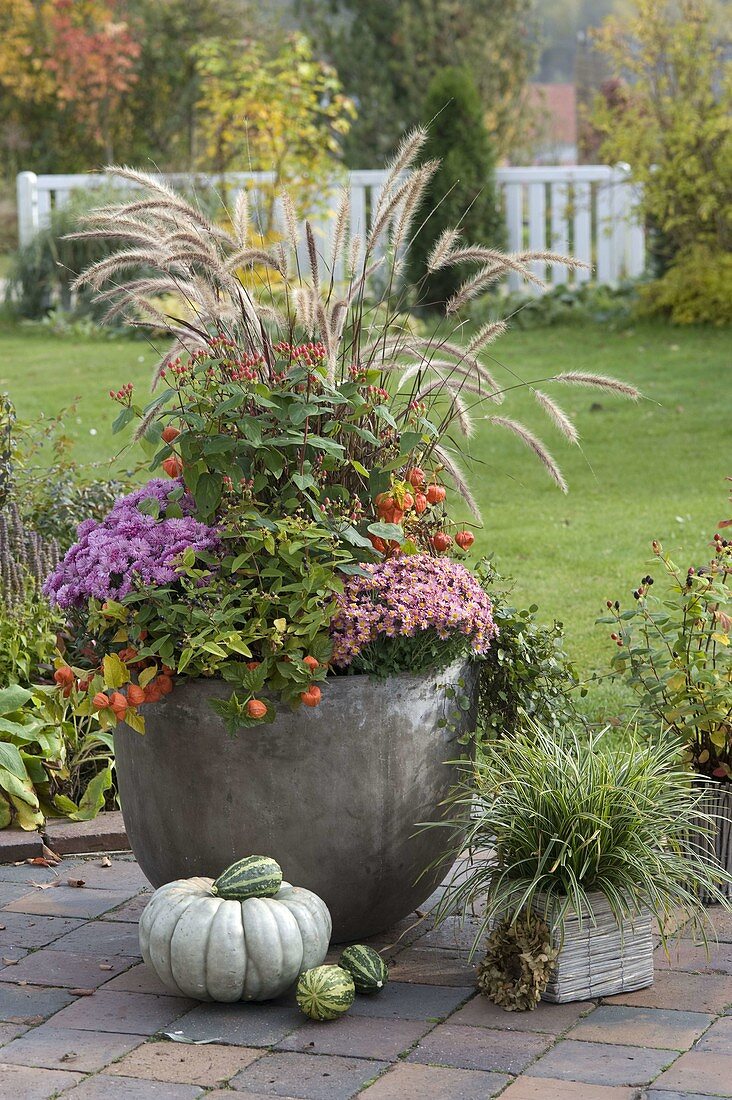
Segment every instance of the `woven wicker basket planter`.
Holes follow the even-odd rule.
[[[699,807],[700,811],[715,817],[715,826],[710,833],[691,833],[692,844],[701,856],[714,866],[720,866],[732,874],[732,784],[722,784],[711,779],[697,777],[694,782],[703,792]],[[725,897],[732,898],[732,884],[724,884],[719,887]],[[701,901],[707,903],[713,899],[701,888],[700,893]]]
[[[651,913],[645,912],[618,925],[604,895],[599,892],[589,895],[592,910],[583,911],[581,925],[576,912],[570,908],[561,919],[550,912],[546,915],[537,907],[551,930],[553,944],[560,948],[557,965],[541,999],[554,1003],[591,999],[644,988],[653,983],[653,942]]]

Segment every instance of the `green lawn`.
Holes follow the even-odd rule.
[[[603,629],[593,626],[608,597],[626,600],[642,575],[652,569],[650,541],[657,537],[686,564],[703,562],[715,522],[727,513],[725,476],[732,473],[730,454],[732,407],[732,363],[728,330],[682,330],[647,324],[621,332],[606,331],[599,325],[575,325],[508,334],[496,348],[495,372],[502,383],[513,371],[526,380],[538,380],[561,370],[582,369],[612,374],[639,385],[646,397],[639,405],[594,391],[546,385],[567,410],[576,414],[582,437],[581,449],[568,447],[535,406],[527,390],[510,393],[500,413],[525,420],[549,444],[563,468],[571,490],[566,497],[555,488],[535,458],[519,442],[498,429],[481,423],[472,445],[472,480],[485,520],[475,548],[494,555],[501,570],[517,577],[517,599],[538,604],[545,619],[560,618],[566,625],[570,652],[584,672],[604,667],[612,647]],[[10,328],[0,331],[0,390],[8,390],[23,419],[51,413],[79,398],[77,412],[68,418],[68,434],[76,440],[76,454],[84,461],[100,460],[120,449],[108,430],[114,409],[107,392],[129,380],[145,389],[155,354],[143,341],[79,340]],[[132,455],[118,457],[115,465],[130,465]]]

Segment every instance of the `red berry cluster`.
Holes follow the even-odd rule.
[[[129,382],[116,392],[112,388],[109,392],[109,397],[114,400],[126,405],[130,405],[133,389],[133,382]]]

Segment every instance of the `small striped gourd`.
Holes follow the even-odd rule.
[[[353,979],[356,991],[361,994],[371,994],[379,992],[387,982],[389,973],[387,965],[379,954],[373,948],[363,945],[353,945],[344,950],[339,960],[339,965],[350,973]]]
[[[212,888],[213,894],[227,900],[235,900],[239,901],[255,897],[275,897],[282,886],[282,871],[278,863],[270,857],[253,855],[237,861],[225,870],[215,881]]]
[[[300,976],[296,991],[296,1000],[303,1013],[310,1018],[317,1021],[333,1020],[347,1012],[355,1000],[355,986],[352,976],[342,967],[333,965],[322,965],[306,971]]]

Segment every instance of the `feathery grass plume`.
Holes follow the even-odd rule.
[[[464,473],[456,459],[450,454],[444,445],[438,443],[434,448],[434,454],[452,480],[456,490],[464,500],[476,521],[482,524],[482,517],[477,503],[469,487]]]
[[[506,322],[502,320],[485,323],[472,338],[467,346],[467,354],[470,356],[475,356],[482,350],[506,333],[508,326]]]
[[[332,240],[331,263],[331,271],[332,277],[337,269],[344,247],[351,209],[350,192],[347,188],[343,188],[337,210]]]
[[[494,416],[487,417],[490,422],[506,429],[515,435],[530,449],[534,452],[555,482],[565,494],[568,490],[568,486],[555,460],[541,440],[536,436],[524,425],[510,418]]]
[[[363,240],[360,235],[356,234],[351,237],[349,244],[346,267],[346,274],[349,278],[354,276],[360,265],[363,246]]]
[[[562,408],[551,398],[541,391],[534,389],[534,396],[537,402],[546,413],[561,433],[572,443],[577,444],[579,440],[579,434],[574,423]]]
[[[418,126],[405,134],[392,160],[387,166],[387,176],[376,209],[377,216],[380,204],[388,200],[389,194],[402,172],[406,170],[412,166],[428,137],[426,129]]]
[[[288,191],[283,190],[280,195],[280,201],[283,213],[287,237],[294,254],[297,255],[299,243],[297,217],[293,201],[291,196]]]
[[[454,248],[460,239],[460,233],[458,229],[454,228],[448,228],[442,232],[436,241],[428,257],[426,265],[428,272],[432,273],[438,270],[444,266],[446,258]]]
[[[316,244],[313,230],[310,222],[306,220],[305,225],[307,248],[311,274],[313,283],[313,288],[317,292],[320,286],[320,279],[319,264]]]
[[[553,381],[557,381],[562,383],[600,389],[624,396],[633,400],[638,400],[641,396],[640,391],[632,385],[608,376],[576,371],[570,371],[561,373],[553,377]]]
[[[447,303],[446,310],[448,315],[454,314],[486,288],[501,279],[510,271],[517,273],[526,281],[536,286],[542,290],[546,288],[546,283],[532,272],[522,261],[515,256],[506,255],[494,263],[487,264],[476,273],[465,280],[456,293]]]
[[[232,224],[237,241],[242,249],[248,245],[250,225],[249,200],[247,189],[242,187],[236,193],[232,218]]]
[[[401,201],[396,217],[393,238],[393,244],[396,252],[402,247],[409,234],[413,221],[423,197],[426,188],[439,166],[439,161],[433,159],[426,162],[415,171],[410,178],[408,187]]]

